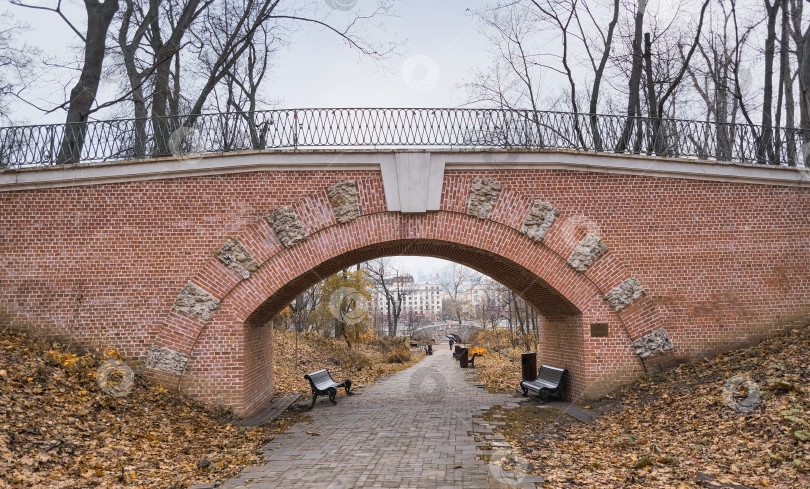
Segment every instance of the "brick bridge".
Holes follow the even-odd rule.
[[[423,326],[416,329],[411,332],[411,337],[419,339],[431,339],[438,343],[447,343],[448,340],[447,335],[453,334],[464,340],[468,339],[472,334],[483,329],[480,325],[476,325],[468,323],[460,325],[454,321],[448,321],[446,322]]]
[[[810,196],[806,168],[555,150],[303,150],[299,149],[212,154],[195,158],[175,157],[0,171],[0,242],[3,272],[0,276],[0,311],[12,325],[90,348],[113,347],[140,363],[143,374],[200,400],[232,407],[238,414],[250,414],[267,403],[273,395],[272,320],[298,294],[330,274],[355,263],[389,255],[427,255],[455,261],[493,277],[523,296],[541,315],[540,361],[568,368],[572,374],[571,395],[577,399],[593,398],[663,365],[704,357],[807,322],[810,312]]]

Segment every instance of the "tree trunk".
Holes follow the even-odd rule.
[[[632,67],[628,85],[629,91],[627,110],[627,116],[621,136],[615,151],[620,154],[625,151],[629,143],[633,130],[634,117],[640,105],[640,95],[639,91],[643,61],[643,54],[641,45],[642,41],[644,15],[648,1],[642,0],[638,2],[634,25],[634,36],[632,46],[633,50]]]
[[[802,32],[802,26],[803,8],[804,0],[789,0],[791,24],[790,29],[790,33],[794,43],[795,53],[799,76],[799,126],[803,129],[810,129],[810,104],[805,97],[803,87],[807,85],[802,80],[802,73],[803,67],[808,65],[805,61],[805,48],[808,32]],[[810,73],[806,77],[810,82]],[[802,143],[801,139],[798,143]]]
[[[657,106],[658,102],[655,90],[655,85],[653,76],[651,56],[651,37],[649,32],[644,34],[644,66],[646,78],[647,92],[648,116],[652,125],[651,129],[652,141],[652,145],[648,146],[647,153],[649,154],[654,151],[658,153],[659,146],[658,141],[658,129],[660,125],[658,121],[659,114],[657,112]]]
[[[105,53],[107,33],[112,20],[119,7],[118,0],[107,0],[100,2],[93,0],[84,0],[87,13],[87,29],[85,39],[84,62],[78,82],[72,89],[70,93],[70,100],[66,120],[65,132],[57,159],[57,164],[74,163],[79,162],[87,128],[86,123],[98,91]]]
[[[162,40],[159,23],[156,18],[151,24],[151,42],[154,55],[154,83],[152,97],[152,120],[155,143],[154,151],[155,155],[170,155],[169,143],[172,131],[177,128],[178,124],[173,124],[167,119],[171,94],[170,80],[172,62],[178,54],[182,40],[186,32],[200,12],[197,10],[202,0],[189,0],[183,8],[170,35],[165,43]],[[150,0],[150,9],[152,3],[159,4],[160,0]]]
[[[773,80],[776,32],[775,28],[777,15],[781,4],[781,0],[774,0],[773,6],[769,4],[768,0],[764,0],[767,17],[766,27],[767,25],[765,44],[765,61],[762,112],[762,133],[759,146],[757,150],[757,157],[760,162],[767,162],[774,163],[773,152],[773,120],[772,116],[773,94]]]
[[[790,46],[791,38],[789,32],[789,11],[787,3],[783,3],[782,9],[781,32],[780,67],[780,88],[784,93],[785,120],[784,127],[786,128],[784,140],[779,141],[786,146],[787,165],[791,166],[796,166],[795,121],[795,101],[793,93],[793,84],[791,75],[790,56]]]
[[[808,138],[807,136],[810,131],[810,101],[810,27],[809,25],[803,36],[802,43],[802,60],[799,69],[800,86],[802,106],[802,122],[803,135],[802,142],[805,142]],[[807,155],[803,155],[805,162],[805,166],[807,166]]]
[[[521,316],[520,309],[517,299],[517,295],[513,292],[511,292],[511,298],[514,306],[516,317],[518,321],[521,333],[521,334],[525,334],[525,330],[523,317]]]
[[[612,45],[612,41],[619,14],[620,5],[619,0],[614,0],[614,4],[613,17],[609,23],[608,30],[603,53],[598,67],[595,71],[589,107],[591,130],[594,143],[594,149],[601,152],[603,149],[601,134],[598,127],[598,120],[597,116],[599,92],[606,64],[609,58]]]
[[[157,16],[157,3],[150,3],[150,9],[147,13],[142,24],[138,28],[133,36],[132,42],[127,41],[129,31],[134,13],[134,0],[127,0],[127,7],[122,19],[122,23],[119,32],[118,43],[121,50],[126,73],[129,81],[135,118],[134,129],[133,153],[136,158],[142,158],[146,156],[146,144],[147,140],[146,127],[146,120],[148,113],[145,101],[143,86],[146,77],[138,71],[136,63],[136,53],[145,34],[150,21]]]
[[[168,60],[158,64],[155,73],[152,106],[152,120],[155,143],[154,151],[156,156],[161,156],[170,154],[169,141],[171,133],[174,128],[167,119],[167,112],[170,93],[169,82],[170,84],[170,63]],[[157,58],[163,58],[172,56],[177,52],[164,47]]]

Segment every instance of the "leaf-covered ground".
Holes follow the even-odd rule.
[[[365,343],[353,343],[350,349],[344,341],[327,338],[317,333],[299,333],[296,349],[296,333],[288,330],[274,330],[275,356],[274,361],[275,367],[274,374],[276,395],[285,395],[301,392],[306,398],[311,391],[309,384],[302,376],[327,367],[334,379],[339,381],[347,378],[352,380],[352,389],[372,384],[382,377],[409,367],[424,358],[422,350],[408,348],[404,338],[381,338]],[[387,363],[386,356],[392,351],[407,351],[410,355],[410,359],[402,363]]]
[[[521,420],[508,417],[503,433],[518,450],[519,469],[545,477],[547,487],[721,487],[742,489],[749,487],[810,488],[810,329],[804,328],[767,340],[755,347],[731,352],[703,362],[683,365],[674,370],[647,378],[588,407],[598,415],[594,426],[571,422],[567,416],[556,416],[543,426],[531,425],[519,430]],[[481,362],[479,378],[491,386],[514,390],[520,376],[520,363],[489,357],[491,363]]]
[[[474,374],[478,381],[484,384],[489,391],[494,392],[514,392],[521,377],[520,350],[516,348],[502,350],[501,353],[495,352],[488,352],[481,358],[476,358]]]
[[[245,466],[263,461],[261,447],[294,422],[306,419],[307,415],[288,411],[277,422],[257,428],[240,428],[230,413],[192,401],[136,376],[133,391],[119,399],[103,392],[96,380],[96,373],[101,360],[88,355],[77,356],[63,346],[11,331],[0,332],[0,487],[51,487],[55,488],[114,487],[142,487],[179,488],[205,482],[222,481],[237,474]],[[280,331],[275,346],[279,394],[309,391],[301,373],[325,367],[333,368],[336,377],[348,376],[359,385],[371,383],[381,375],[405,368],[408,364],[386,364],[379,349],[364,344],[348,354],[344,344],[316,335],[302,335],[299,341],[300,368],[296,372],[288,368],[288,359],[293,358],[294,336]],[[412,363],[422,357],[413,354]]]

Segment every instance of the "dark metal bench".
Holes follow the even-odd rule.
[[[553,395],[560,395],[562,400],[565,401],[565,394],[564,390],[566,377],[569,372],[565,369],[557,368],[546,365],[542,365],[538,372],[538,377],[534,380],[527,380],[521,381],[520,386],[523,392],[524,398],[531,391],[535,393],[545,402]]]
[[[483,356],[478,353],[474,353],[473,355],[468,358],[469,366],[473,368],[475,368],[475,358],[478,356]]]
[[[346,395],[350,395],[351,381],[347,379],[340,382],[335,382],[327,369],[323,369],[316,372],[305,375],[304,378],[310,382],[313,396],[312,402],[310,409],[314,407],[318,395],[328,395],[332,404],[337,404],[335,399],[337,392],[337,388],[341,387],[345,388]]]

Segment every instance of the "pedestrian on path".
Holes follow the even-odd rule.
[[[455,339],[451,338],[449,340],[449,347],[452,355],[453,350],[454,340]]]

